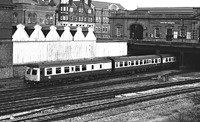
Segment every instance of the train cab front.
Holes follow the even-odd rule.
[[[38,84],[40,80],[40,68],[38,68],[26,67],[25,77],[24,78],[24,82],[31,85]]]

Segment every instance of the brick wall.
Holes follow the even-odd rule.
[[[3,78],[8,78],[13,77],[13,66],[12,68],[13,63],[12,52],[13,48],[11,40],[0,40],[0,79]]]
[[[14,6],[13,5],[11,1],[12,0],[1,0],[0,3],[0,79],[4,78],[8,78],[13,77],[13,57],[12,59],[13,53],[12,34],[12,11]]]

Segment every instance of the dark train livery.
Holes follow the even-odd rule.
[[[49,82],[55,82],[72,80],[79,79],[84,79],[82,80],[88,79],[92,77],[93,78],[101,76],[104,77],[108,75],[116,74],[129,73],[134,74],[135,72],[144,71],[148,71],[158,69],[162,69],[171,68],[175,66],[176,66],[177,60],[175,56],[167,54],[162,54],[160,55],[150,55],[138,56],[116,57],[102,58],[86,59],[86,60],[68,61],[54,62],[42,63],[28,64],[26,68],[25,79],[25,83],[35,84]]]

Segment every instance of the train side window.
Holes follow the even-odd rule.
[[[128,62],[126,60],[124,63],[124,66],[128,66]]]
[[[153,59],[152,61],[153,65],[155,63],[155,59]]]
[[[62,73],[61,72],[61,67],[57,67],[59,68],[56,68],[56,74]]]
[[[123,67],[123,62],[120,62],[120,67]]]
[[[31,69],[29,69],[31,68],[27,69],[27,74],[30,74],[31,73]]]
[[[100,64],[100,69],[102,69],[102,64]]]
[[[37,70],[33,69],[32,71],[32,75],[37,75]]]
[[[134,66],[134,61],[131,61],[131,65]]]
[[[119,62],[115,62],[115,67],[119,67]]]
[[[86,71],[86,65],[82,65],[82,71]]]
[[[170,57],[169,60],[170,63],[172,61],[172,57]]]
[[[69,67],[64,67],[64,72],[67,73],[69,72]]]
[[[47,75],[52,74],[52,68],[48,68],[46,71]]]
[[[139,63],[138,59],[137,61],[136,59],[136,65],[140,64]]]
[[[143,65],[143,60],[140,60],[140,64]]]
[[[158,61],[158,59],[155,59],[155,63],[159,62]]]
[[[131,61],[128,61],[128,65],[131,66]]]
[[[146,58],[144,61],[144,64],[148,63],[147,62]]]
[[[80,71],[80,66],[75,66],[75,71]]]
[[[93,70],[94,69],[94,65],[91,65],[91,69]]]

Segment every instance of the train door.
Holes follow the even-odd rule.
[[[167,28],[167,32],[166,39],[168,41],[172,41],[173,35],[173,33],[172,28]]]
[[[130,26],[130,38],[133,39],[143,39],[143,27],[139,24],[134,24]]]

